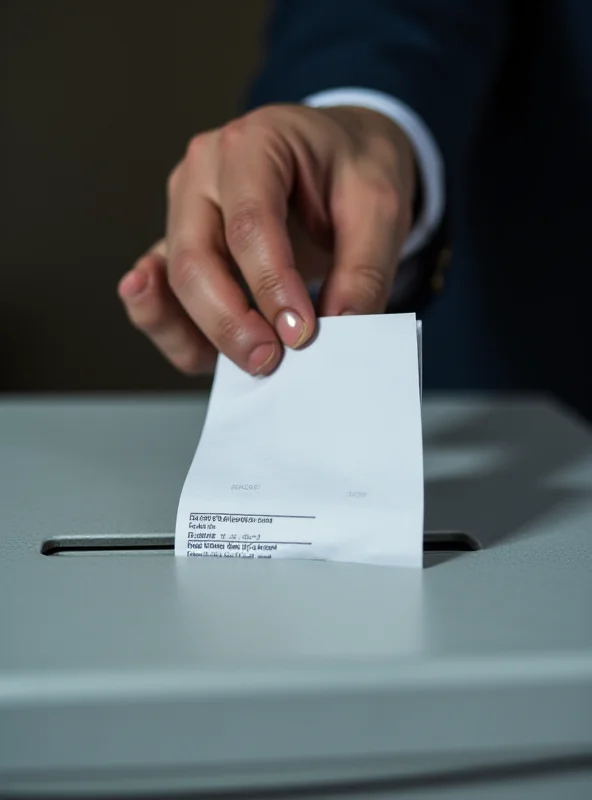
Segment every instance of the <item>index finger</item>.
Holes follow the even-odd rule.
[[[261,313],[274,327],[283,343],[288,347],[297,348],[306,343],[315,332],[316,318],[313,305],[303,280],[296,267],[287,227],[288,201],[292,188],[295,167],[288,143],[262,126],[250,126],[244,119],[224,129],[220,137],[219,201],[224,221],[227,245],[246,282]]]

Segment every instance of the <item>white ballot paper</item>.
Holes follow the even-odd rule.
[[[322,317],[315,340],[303,350],[287,351],[278,369],[268,378],[256,378],[244,373],[224,356],[219,357],[204,428],[180,498],[176,520],[175,554],[183,557],[291,558],[420,567],[423,559],[423,470],[420,373],[421,369],[420,329],[414,314]]]

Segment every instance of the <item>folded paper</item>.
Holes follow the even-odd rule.
[[[278,369],[269,378],[250,377],[222,355],[219,359],[203,431],[185,482],[178,507],[175,542],[175,555],[196,557],[297,558],[418,567],[422,565],[423,542],[423,470],[421,412],[421,331],[414,314],[321,318],[315,340],[303,350],[287,351]]]

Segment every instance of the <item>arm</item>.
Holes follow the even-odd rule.
[[[366,106],[384,114],[400,126],[412,144],[418,169],[420,196],[413,226],[404,244],[389,306],[392,311],[415,309],[423,305],[441,288],[449,251],[449,237],[445,209],[445,172],[453,176],[463,157],[479,116],[481,103],[491,85],[502,56],[508,20],[507,3],[503,0],[360,0],[277,0],[268,27],[268,54],[266,65],[254,84],[251,101],[254,105],[288,101],[302,101],[319,107],[340,104]]]
[[[268,51],[265,66],[254,83],[251,99],[253,105],[281,102],[298,102],[321,91],[346,87],[370,89],[396,98],[414,110],[431,131],[442,152],[449,174],[462,158],[478,120],[482,101],[494,79],[503,52],[508,24],[508,3],[503,0],[344,0],[276,0],[268,28]]]
[[[304,108],[304,100],[317,92],[345,87],[369,90],[397,100],[429,130],[440,148],[449,174],[455,173],[479,118],[479,107],[491,84],[503,48],[506,0],[283,0],[278,0],[270,28],[269,61],[254,87],[252,105],[266,105],[218,129],[195,136],[169,179],[166,240],[150,251],[120,283],[119,292],[131,320],[177,367],[193,374],[210,368],[219,350],[252,374],[269,375],[281,361],[282,347],[301,347],[314,338],[317,315],[366,314],[417,307],[429,296],[434,266],[440,261],[446,229],[441,225],[422,252],[398,265],[413,222],[417,165],[410,131],[373,107]],[[308,286],[322,286],[316,305],[312,306]]]

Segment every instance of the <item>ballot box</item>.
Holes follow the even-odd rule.
[[[592,798],[592,434],[580,420],[539,399],[425,398],[424,406],[426,525],[424,569],[403,569],[306,561],[174,558],[172,535],[178,496],[204,420],[206,396],[181,399],[5,400],[0,403],[0,797],[183,797],[432,798]]]

